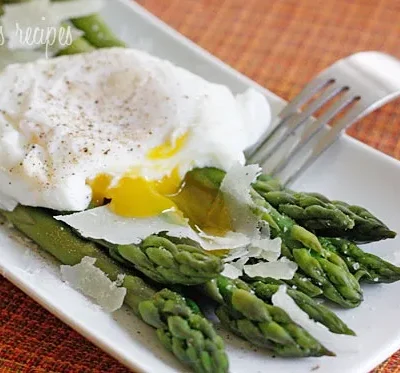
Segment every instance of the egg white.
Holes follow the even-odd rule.
[[[177,167],[181,175],[196,166],[214,166],[227,170],[233,163],[244,163],[243,151],[257,140],[270,124],[270,108],[264,96],[252,89],[235,96],[227,87],[211,83],[169,62],[133,49],[112,48],[99,50],[89,53],[8,66],[0,75],[0,84],[3,93],[0,97],[0,194],[21,204],[46,207],[58,210],[82,211],[91,201],[91,190],[86,182],[100,173],[107,173],[119,177],[131,170],[148,179],[159,179]],[[179,152],[165,159],[149,159],[148,152],[161,144],[174,141],[185,133],[187,138]]]

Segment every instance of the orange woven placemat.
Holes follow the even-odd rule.
[[[399,41],[400,29],[400,1],[394,0],[280,0],[141,0],[141,4],[182,33],[232,66],[286,99],[292,98],[313,75],[337,59],[357,51],[366,50],[381,50],[400,57]],[[127,369],[98,349],[31,300],[6,280],[0,276],[0,372],[127,372]],[[400,159],[400,105],[395,103],[385,107],[354,126],[348,133],[388,154]],[[391,373],[400,372],[400,351],[378,368],[373,373]]]

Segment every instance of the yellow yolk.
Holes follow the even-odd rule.
[[[229,213],[222,195],[218,189],[209,187],[204,185],[191,176],[190,171],[185,177],[183,182],[179,174],[179,168],[174,168],[170,175],[166,176],[159,180],[148,180],[138,175],[140,169],[135,169],[124,175],[116,184],[112,185],[112,176],[107,174],[100,174],[87,183],[92,187],[92,202],[97,205],[103,204],[105,199],[111,200],[109,207],[115,213],[122,216],[144,218],[158,215],[164,211],[173,208],[179,210],[189,221],[193,227],[198,227],[208,234],[223,236],[228,231],[232,230],[231,221]],[[170,158],[179,152],[185,144],[188,134],[184,134],[173,143],[169,141],[150,150],[147,155],[148,159],[159,160]]]
[[[148,180],[136,175],[140,172],[140,168],[132,170],[121,178],[116,185],[111,186],[112,176],[105,174],[100,174],[92,180],[88,182],[92,189],[92,203],[98,205],[103,203],[105,199],[111,199],[110,208],[113,212],[119,215],[129,217],[148,217],[157,215],[166,210],[175,207],[175,203],[166,196],[177,192],[181,183],[181,179],[178,168],[173,169],[170,175],[166,176],[159,180]],[[154,160],[161,160],[170,158],[179,152],[185,144],[188,135],[186,133],[178,138],[174,143],[169,141],[154,148],[148,152],[147,157]]]
[[[188,133],[186,133],[179,137],[173,142],[169,140],[166,142],[152,149],[146,154],[149,159],[156,160],[167,159],[177,154],[184,146],[186,142],[188,137]]]
[[[174,202],[167,197],[169,194],[176,193],[181,183],[178,170],[174,169],[170,176],[165,177],[161,180],[149,181],[144,178],[128,174],[120,179],[116,185],[111,186],[112,176],[105,174],[100,174],[88,184],[92,187],[92,199],[95,204],[101,204],[106,199],[111,199],[109,206],[112,211],[119,215],[129,217],[148,217],[157,215],[166,210],[176,206]]]
[[[102,204],[105,199],[111,199],[110,208],[116,214],[127,217],[145,217],[156,216],[168,209],[175,208],[183,213],[193,227],[198,227],[207,234],[222,236],[232,229],[230,216],[221,192],[217,189],[208,187],[195,180],[188,172],[182,183],[177,168],[170,175],[158,181],[149,181],[143,178],[128,174],[120,179],[116,185],[111,186],[112,176],[105,174],[99,175],[89,183],[93,193],[93,203]]]
[[[218,189],[208,187],[192,178],[190,172],[184,178],[183,185],[177,194],[170,197],[188,219],[192,226],[196,226],[206,233],[212,235],[224,236],[227,231],[232,230],[230,215],[222,195]]]
[[[88,182],[88,183],[92,190],[92,203],[97,206],[103,204],[104,200],[106,197],[106,192],[111,183],[112,179],[111,175],[104,174],[100,174],[94,179]]]
[[[146,217],[158,215],[164,211],[173,207],[176,205],[168,198],[157,191],[157,185],[163,185],[163,181],[157,182],[150,182],[143,178],[139,177],[132,177],[128,176],[122,178],[115,187],[108,189],[107,198],[111,198],[110,209],[117,214],[128,217]],[[168,180],[165,181],[168,188]]]

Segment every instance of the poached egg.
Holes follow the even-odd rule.
[[[83,211],[92,203],[100,204],[105,200],[111,200],[109,207],[115,214],[127,217],[144,217],[155,216],[166,210],[176,207],[176,199],[169,198],[178,192],[187,172],[196,167],[212,166],[227,170],[237,163],[244,164],[244,150],[256,142],[270,124],[270,110],[266,97],[251,88],[236,96],[227,87],[209,82],[194,74],[169,62],[135,49],[110,48],[88,53],[7,66],[0,74],[0,84],[3,93],[0,97],[0,204],[7,209],[18,203],[49,208],[61,211]]]

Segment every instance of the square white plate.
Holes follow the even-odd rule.
[[[59,266],[55,261],[16,241],[5,227],[0,228],[0,272],[39,303],[101,348],[135,371],[165,373],[186,371],[175,359],[161,348],[152,329],[146,326],[124,308],[111,315],[105,313],[82,295],[63,284],[59,277]],[[400,283],[365,287],[365,301],[357,309],[345,311],[339,309],[338,314],[359,334],[356,340],[358,351],[340,354],[335,358],[330,357],[302,359],[272,359],[266,351],[254,350],[246,343],[232,336],[226,341],[232,372],[271,372],[275,373],[292,372],[306,373],[318,367],[318,372],[329,373],[340,372],[365,373],[372,369],[400,347]],[[341,199],[366,206],[384,220],[393,229],[400,232],[400,201],[398,194],[400,183],[400,162],[382,154],[344,135],[298,182],[296,186],[305,190],[322,192],[335,199]],[[275,114],[282,107],[283,101],[276,96],[221,62],[171,29],[132,1],[128,0],[114,0],[109,2],[102,14],[115,31],[131,45],[172,61],[212,81],[225,84],[235,91],[242,91],[250,85],[261,90],[269,100]],[[367,249],[393,260],[400,245],[400,238],[372,245]]]

